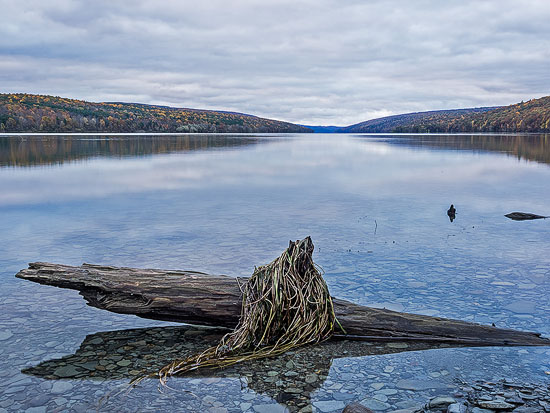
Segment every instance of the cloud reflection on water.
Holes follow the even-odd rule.
[[[218,188],[286,188],[295,192],[306,185],[323,192],[330,191],[364,194],[371,198],[406,196],[425,191],[473,188],[488,188],[480,193],[478,201],[494,189],[510,182],[519,174],[528,178],[547,174],[547,168],[534,163],[518,162],[512,158],[491,154],[474,154],[457,151],[434,151],[429,148],[404,146],[366,137],[360,139],[339,135],[316,135],[318,136],[286,140],[254,140],[261,145],[247,146],[228,151],[186,151],[120,158],[90,158],[86,162],[18,169],[1,169],[0,189],[3,195],[0,199],[0,205],[24,205],[115,196],[125,194],[159,191],[214,190]]]

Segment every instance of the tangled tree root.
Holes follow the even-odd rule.
[[[288,249],[270,264],[256,268],[251,278],[241,288],[243,295],[243,304],[239,323],[234,331],[225,335],[217,346],[208,349],[202,353],[183,360],[177,360],[162,368],[157,374],[164,385],[170,376],[181,374],[201,368],[222,368],[247,360],[276,356],[294,348],[308,344],[321,342],[331,337],[337,324],[343,331],[335,316],[332,299],[320,270],[314,263],[312,257],[314,247],[310,237],[294,242],[290,241]]]

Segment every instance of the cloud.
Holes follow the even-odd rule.
[[[346,125],[385,114],[435,109],[505,104],[549,94],[550,67],[550,3],[544,0],[529,0],[519,3],[510,0],[476,1],[344,1],[254,1],[250,0],[193,2],[189,1],[93,1],[73,0],[31,1],[0,0],[3,12],[0,18],[0,91],[43,93],[100,101],[133,101],[176,106],[232,110],[301,123]]]

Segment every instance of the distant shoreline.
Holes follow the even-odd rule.
[[[309,136],[311,132],[208,132],[175,132],[177,133],[169,132],[95,132],[7,132],[0,133],[0,137],[35,136],[99,136],[161,136],[214,135],[237,136],[261,136],[292,135],[301,134]],[[544,132],[428,132],[410,133],[388,132],[372,132],[354,133],[350,132],[342,133],[315,133],[315,135],[343,135],[378,136],[446,136],[450,135],[457,136],[506,136],[529,135],[536,135],[547,134]]]
[[[97,103],[54,96],[25,94],[0,94],[0,134],[25,134],[29,133],[44,134],[139,134],[148,135],[171,134],[195,134],[210,133],[233,134],[258,133],[262,134],[285,133],[359,133],[364,134],[428,133],[432,134],[465,133],[550,133],[550,96],[502,107],[485,107],[417,112],[388,116],[342,127],[301,125],[237,112],[193,109],[130,103]]]

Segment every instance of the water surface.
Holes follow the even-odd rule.
[[[66,411],[155,411],[162,409],[223,412],[296,410],[311,405],[319,411],[338,411],[353,400],[384,411],[422,403],[435,394],[453,394],[459,381],[512,379],[524,383],[547,383],[550,376],[550,348],[434,348],[426,350],[415,346],[347,343],[326,345],[224,371],[174,379],[169,390],[159,393],[155,381],[146,382],[128,394],[122,393],[131,377],[186,352],[191,353],[215,342],[220,332],[112,314],[87,307],[78,293],[17,280],[13,275],[32,261],[47,261],[78,265],[83,262],[124,266],[188,269],[234,276],[251,275],[254,266],[272,261],[291,240],[311,235],[316,246],[315,259],[323,268],[332,295],[359,303],[402,311],[454,318],[550,334],[550,220],[515,222],[503,216],[515,210],[550,215],[550,144],[546,135],[186,135],[164,137],[122,136],[50,136],[0,137],[0,404],[4,410]],[[445,213],[451,202],[457,209],[457,219],[451,223]]]

